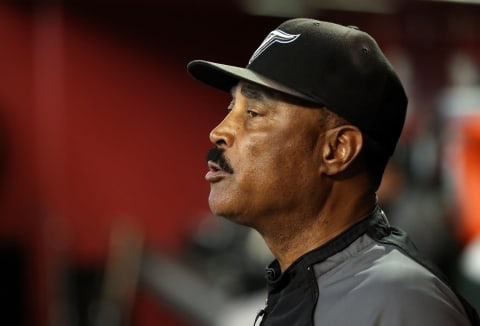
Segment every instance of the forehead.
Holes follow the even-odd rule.
[[[324,118],[324,106],[309,103],[291,96],[248,81],[240,81],[236,86],[232,87],[231,92],[234,103],[240,97],[247,100],[257,101],[264,107],[268,107],[270,112],[274,112],[276,119],[284,119],[292,125],[304,124],[303,117],[308,121],[307,125],[309,125],[312,121],[315,127],[322,126],[323,123],[318,122]]]
[[[296,97],[250,82],[246,81],[241,81],[231,89],[231,94],[234,98],[237,92],[242,95],[249,99],[258,100],[263,100],[278,101],[287,103],[308,108],[324,108],[325,106],[321,104],[316,103],[312,103]]]
[[[235,97],[235,95],[240,94],[250,99],[258,100],[262,100],[273,99],[278,98],[279,94],[275,91],[259,85],[249,82],[244,81],[240,81],[237,85],[232,88],[231,91],[232,97]]]

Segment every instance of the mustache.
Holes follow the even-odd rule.
[[[230,174],[233,174],[233,169],[227,160],[224,155],[224,149],[216,147],[209,149],[205,158],[206,162],[210,161],[214,162],[219,165],[222,170]]]

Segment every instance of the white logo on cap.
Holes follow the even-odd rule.
[[[262,53],[270,46],[275,43],[290,43],[296,40],[300,35],[301,34],[292,35],[294,34],[289,34],[278,29],[273,31],[266,37],[262,43],[253,54],[249,61],[249,65],[252,62]]]

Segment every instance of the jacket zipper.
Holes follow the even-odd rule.
[[[269,297],[267,294],[267,298],[265,300],[265,304],[264,308],[260,309],[257,314],[255,319],[254,322],[253,326],[257,326],[257,322],[261,316],[260,322],[258,326],[260,326],[264,324],[264,322],[267,312],[269,301]]]
[[[261,326],[263,324],[264,318],[266,314],[267,310],[267,306],[265,306],[265,307],[259,310],[254,321],[254,322],[253,326],[257,326],[257,321],[258,321],[261,316],[260,323],[258,325],[259,326]]]

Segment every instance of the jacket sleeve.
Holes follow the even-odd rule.
[[[390,326],[423,325],[450,326],[464,326],[471,325],[462,307],[453,296],[451,298],[449,293],[442,293],[442,288],[433,288],[426,285],[419,287],[410,287],[396,290],[388,296],[384,297],[381,302],[377,301],[377,307],[371,311],[368,317],[370,320],[365,320],[365,325]]]
[[[410,260],[405,258],[398,252],[392,252],[391,255],[397,255],[396,259],[380,262],[383,258],[378,261],[367,269],[361,268],[354,272],[354,264],[337,269],[327,282],[318,278],[319,296],[314,315],[314,325],[318,326],[323,325],[349,326],[353,325],[366,326],[408,326],[419,325],[456,326],[471,325],[459,299],[449,287],[433,274],[421,266]]]

